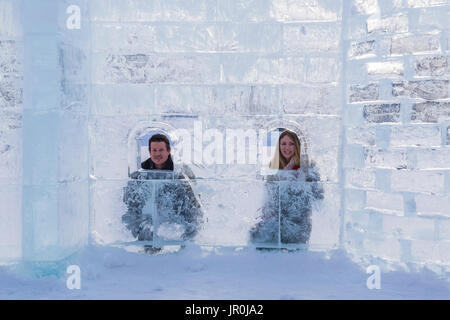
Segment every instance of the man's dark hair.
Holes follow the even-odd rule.
[[[161,134],[154,134],[149,140],[148,146],[150,151],[151,146],[151,142],[165,142],[167,151],[168,150],[170,150],[170,142],[168,138],[165,135]]]

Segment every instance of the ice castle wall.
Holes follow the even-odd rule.
[[[449,85],[450,71],[448,61],[450,2],[446,1],[353,1],[346,18],[348,29],[345,35],[346,43],[346,97],[344,121],[345,134],[342,140],[344,147],[344,176],[342,181],[345,185],[345,248],[357,256],[375,257],[406,263],[433,263],[449,265],[450,240],[449,155],[449,128],[450,122]]]
[[[125,230],[120,218],[126,210],[122,202],[123,187],[128,176],[129,148],[126,143],[131,131],[160,123],[167,127],[182,128],[194,133],[196,124],[201,130],[216,129],[225,137],[227,129],[257,130],[277,125],[290,127],[290,123],[298,124],[307,139],[309,157],[317,163],[326,192],[325,201],[313,214],[313,224],[322,226],[313,230],[311,244],[327,248],[338,248],[340,227],[339,142],[341,127],[341,89],[339,85],[341,70],[341,1],[227,1],[223,0],[177,1],[108,1],[92,1],[91,7],[93,55],[93,98],[91,123],[91,173],[96,179],[93,185],[91,208],[94,218],[92,229],[96,239],[108,243],[115,240],[130,240],[129,231]],[[204,244],[247,245],[248,232],[262,203],[263,182],[255,180],[259,164],[207,164],[201,157],[196,162],[199,150],[194,146],[192,169],[199,180],[196,187],[206,208],[208,222],[197,241]],[[105,198],[114,200],[105,203]]]
[[[55,199],[66,199],[68,194],[81,194],[82,202],[54,201],[62,205],[60,216],[74,208],[71,223],[62,223],[58,238],[67,233],[70,238],[56,240],[69,249],[83,243],[86,236],[86,187],[90,184],[90,231],[93,241],[106,243],[133,240],[119,219],[125,210],[122,197],[130,163],[130,139],[150,126],[164,128],[184,128],[192,133],[199,122],[204,129],[216,129],[224,135],[229,128],[257,129],[295,123],[304,133],[310,158],[317,162],[325,191],[325,202],[313,212],[312,245],[323,248],[343,247],[357,257],[379,257],[388,261],[448,264],[450,260],[450,187],[449,154],[450,136],[449,63],[449,1],[441,0],[264,1],[224,0],[172,1],[96,0],[62,2],[59,8],[58,59],[61,110],[56,113],[68,126],[55,128],[73,140],[79,151],[75,157],[63,158],[69,171],[61,171],[54,180],[67,186]],[[22,108],[21,62],[17,57],[24,40],[14,16],[7,14],[1,21],[0,42],[7,50],[1,50],[2,127],[0,138],[1,201],[9,224],[2,224],[1,228],[18,231],[2,233],[2,257],[19,257],[22,246],[21,225],[21,168]],[[244,245],[253,210],[261,199],[262,183],[254,179],[259,165],[204,164],[200,162],[191,167],[200,179],[196,190],[204,195],[209,222],[199,243]],[[82,9],[83,24],[78,34],[61,27],[68,16],[64,9],[77,3]],[[16,9],[12,1],[1,0],[2,14]],[[90,183],[84,173],[88,153]],[[55,154],[69,154],[71,150],[55,150]],[[79,237],[69,235],[80,230]],[[68,148],[63,142],[58,148]]]

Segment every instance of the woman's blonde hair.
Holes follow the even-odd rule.
[[[295,148],[294,155],[294,164],[300,167],[300,159],[301,145],[297,134],[292,131],[285,129],[280,135],[277,143],[275,153],[269,165],[269,169],[283,169],[288,163],[281,153],[280,148],[280,143],[281,139],[285,136],[289,136],[293,140]]]

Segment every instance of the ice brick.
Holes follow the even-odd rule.
[[[222,59],[223,70],[224,76],[224,80],[229,83],[264,83],[268,84],[291,83],[298,83],[304,81],[305,65],[305,57],[262,57],[246,54],[247,55],[235,56],[228,55]]]
[[[367,191],[366,196],[366,202],[365,207],[368,209],[373,209],[380,212],[390,214],[398,215],[402,216],[404,211],[403,202],[403,198],[401,194],[389,193],[385,192],[373,191]]]
[[[290,114],[303,114],[307,115],[316,114],[320,115],[324,114],[329,115],[339,115],[341,106],[339,105],[340,93],[337,86],[316,86],[318,87],[313,86],[309,87],[305,86],[287,85],[282,86],[282,104],[284,112]]]
[[[450,199],[448,196],[444,196],[421,194],[417,194],[415,198],[417,210],[417,215],[428,216],[435,216],[450,217]]]
[[[352,42],[351,45],[349,52],[349,57],[352,58],[366,58],[375,56],[376,52],[376,40],[368,40],[370,41],[356,42]]]
[[[410,125],[408,126],[391,126],[391,138],[390,142],[392,147],[409,146],[427,146],[425,147],[440,146],[441,144],[441,137],[439,127],[435,126]]]
[[[391,50],[391,54],[403,54],[420,53],[431,52],[440,50],[440,40],[438,35],[416,35],[412,36],[408,36],[394,37],[392,40]]]
[[[425,122],[436,123],[440,121],[446,119],[450,119],[450,102],[444,102],[426,101],[428,102],[415,103],[412,107],[411,120],[414,122]]]
[[[407,3],[408,7],[413,8],[429,7],[434,6],[444,5],[449,4],[448,1],[449,0],[407,0]]]
[[[393,171],[391,178],[391,187],[393,191],[423,192],[426,193],[438,194],[442,194],[443,190],[444,182],[444,175],[439,172],[415,171],[398,170],[400,171]]]
[[[446,242],[424,241],[415,241],[411,243],[411,251],[414,261],[417,262],[425,261],[433,263],[447,264],[450,260],[450,243]]]
[[[313,0],[304,2],[300,2],[289,0],[282,0],[280,1],[271,1],[270,15],[271,17],[281,21],[335,21],[340,19],[339,10],[341,6],[341,1]]]
[[[366,69],[368,74],[372,76],[385,77],[394,77],[403,76],[404,74],[404,66],[402,62],[398,61],[388,61],[386,62],[368,62],[366,65]]]
[[[344,151],[344,162],[343,164],[345,168],[360,168],[364,167],[365,151],[365,150],[362,146],[358,145],[347,145]]]
[[[449,80],[421,80],[419,81],[406,81],[393,83],[393,87],[392,92],[393,96],[404,96],[414,98],[422,98],[427,100],[431,100],[444,98],[448,97],[449,84]]]
[[[384,259],[398,261],[401,259],[402,253],[400,241],[394,238],[387,238],[383,239],[363,239],[363,250],[364,254],[374,257],[378,257]]]
[[[201,83],[216,83],[219,79],[219,67],[217,58],[205,55],[183,55],[185,56],[173,55],[137,54],[116,55],[118,54],[95,54],[92,61],[98,66],[94,71],[93,79],[95,83]]]
[[[217,3],[217,21],[235,21],[239,22],[242,21],[246,22],[250,21],[255,22],[261,22],[265,21],[270,20],[269,12],[271,4],[270,0],[257,1],[237,0],[218,0]]]
[[[155,90],[156,112],[166,113],[191,114],[204,114],[215,109],[219,109],[218,104],[218,89],[214,86],[169,86],[157,86]]]
[[[421,169],[450,169],[450,150],[446,148],[432,148],[428,149],[423,149],[417,152],[417,167]]]
[[[366,146],[371,146],[375,145],[376,140],[376,136],[375,127],[350,127],[346,129],[346,139],[347,143],[352,144],[358,144]]]
[[[398,13],[390,17],[383,18],[371,17],[367,20],[367,29],[369,33],[375,32],[392,33],[403,33],[408,31],[408,16],[402,13]]]
[[[151,22],[162,21],[169,22],[174,21],[178,22],[180,21],[191,22],[212,21],[214,17],[216,1],[207,0],[190,0],[186,1],[178,0],[163,1],[159,0],[140,1],[136,0],[95,0],[91,7],[92,21],[110,21],[133,22]]]
[[[365,163],[367,167],[389,168],[398,170],[407,168],[407,153],[405,149],[384,149],[376,147],[370,147],[365,150]]]
[[[210,116],[224,116],[231,113],[233,114],[246,115],[271,115],[279,113],[280,108],[279,103],[281,92],[280,94],[281,89],[277,86],[264,86],[254,85],[248,86],[231,85],[216,87],[219,95],[213,97],[216,105],[212,103],[205,106]]]
[[[92,42],[92,51],[95,53],[102,52],[131,54],[139,52],[140,53],[144,52],[147,53],[155,51],[156,35],[156,29],[155,25],[141,24],[105,23],[93,23],[91,27],[91,37],[96,40]]]
[[[350,93],[349,100],[351,103],[354,102],[369,101],[378,100],[379,98],[379,85],[375,83],[371,83],[373,84],[363,85],[351,85],[350,88]]]
[[[413,26],[415,27],[410,31],[423,32],[435,32],[438,30],[442,30],[448,28],[449,10],[444,7],[437,7],[433,8],[429,7],[427,8],[423,8],[418,11],[418,15],[417,22]]]
[[[332,23],[334,24],[323,24],[285,25],[283,31],[283,35],[284,51],[288,53],[307,52],[338,52],[340,41],[340,24]]]
[[[442,219],[437,222],[438,236],[439,240],[448,242],[449,240],[450,242],[450,219]]]
[[[351,13],[354,14],[368,14],[366,15],[379,13],[379,8],[378,1],[376,0],[353,0],[351,3]]]
[[[241,85],[199,86],[181,86],[160,86],[156,87],[156,102],[157,110],[164,113],[194,114],[199,115],[220,117],[231,113],[237,115],[262,114],[271,114],[278,113],[279,109],[279,88],[274,86],[267,86],[255,85],[251,86]]]
[[[374,169],[370,168],[364,168],[358,169],[354,168],[350,168],[345,170],[345,181],[346,187],[367,188],[374,189],[376,186],[376,174]]]
[[[415,71],[416,76],[442,76],[450,74],[450,67],[449,58],[445,56],[436,56],[432,57],[424,57],[416,58],[414,65]]]
[[[400,122],[400,104],[368,104],[364,105],[363,112],[364,119],[368,122],[380,123],[389,122]]]
[[[401,239],[416,240],[434,240],[435,232],[434,221],[430,219],[419,217],[401,217],[397,216],[385,215],[383,218],[383,231],[387,234]]]
[[[92,113],[96,115],[106,115],[110,116],[131,115],[136,114],[143,115],[147,115],[154,112],[154,89],[151,85],[143,84],[136,85],[118,84],[111,85],[109,84],[99,84],[92,87],[93,96]]]
[[[346,210],[350,210],[355,211],[361,210],[364,208],[366,200],[366,193],[364,190],[354,189],[346,189],[345,193],[346,209]]]
[[[263,24],[256,24],[242,23],[224,24],[219,27],[219,40],[216,50],[220,52],[255,52],[268,54],[273,53],[278,53],[282,48],[282,42],[283,28],[281,24],[271,24],[267,23]]]
[[[338,59],[334,58],[311,57],[313,58],[310,58],[307,70],[306,79],[308,82],[319,83],[325,83],[330,82],[332,83],[338,81],[339,77],[339,69],[340,63]]]
[[[183,24],[179,25],[172,25],[164,25],[155,27],[155,37],[154,50],[157,52],[215,52],[219,47],[218,42],[219,36],[218,38],[219,31],[216,25],[210,25],[206,24],[198,25],[194,24],[190,25]]]

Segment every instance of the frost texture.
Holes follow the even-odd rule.
[[[124,189],[124,195],[123,200],[128,209],[126,214],[122,215],[122,220],[135,237],[139,240],[151,241],[155,240],[155,230],[158,235],[157,225],[163,225],[168,234],[162,237],[174,239],[173,238],[175,232],[175,239],[182,229],[181,240],[192,239],[197,233],[201,224],[203,213],[192,189],[188,178],[186,174],[182,172],[178,173],[155,171],[140,171],[132,173],[131,179]],[[175,228],[168,227],[171,223]]]
[[[265,199],[265,204],[262,209],[262,213],[257,224],[250,231],[250,238],[253,243],[289,244],[293,243],[306,244],[309,240],[312,228],[311,218],[312,208],[315,201],[324,199],[322,185],[318,183],[320,177],[313,163],[308,169],[306,174],[302,171],[280,171],[273,175],[267,176]]]

